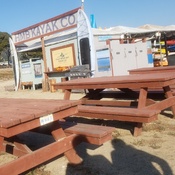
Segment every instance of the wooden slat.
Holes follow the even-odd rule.
[[[175,66],[167,66],[165,67],[153,67],[141,68],[129,70],[129,73],[132,74],[141,74],[156,73],[160,73],[164,72],[169,73],[175,72]]]
[[[4,123],[4,127],[2,128],[0,128],[0,135],[8,138],[9,137],[13,136],[26,131],[36,128],[40,126],[40,123],[39,118],[38,118],[31,120],[27,122],[21,123],[14,125],[10,126],[12,127],[6,127],[12,124],[14,123],[12,123],[7,120],[7,123]],[[71,115],[72,115],[76,114],[78,110],[77,111],[77,106],[73,106],[75,107],[68,108],[64,110],[59,111],[53,114],[54,121],[56,121],[62,119]]]
[[[103,126],[93,125],[86,124],[74,123],[72,125],[72,122],[60,122],[61,126],[63,126],[64,131],[66,132],[75,133],[73,134],[78,134],[86,136],[96,137],[100,138],[103,137],[108,134],[114,131],[115,129],[116,128]]]
[[[148,87],[150,88],[161,87],[169,85],[175,84],[175,74],[171,73],[168,74],[164,73],[161,73],[157,74],[147,74],[139,75],[141,74],[133,75],[118,76],[106,77],[97,77],[93,78],[77,79],[59,83],[54,84],[54,87],[57,89],[97,89],[116,88],[133,88]]]
[[[80,105],[78,105],[78,112],[82,112],[104,114],[109,114],[120,115],[129,116],[140,117],[140,116],[144,117],[148,118],[146,117],[151,117],[153,115],[159,114],[160,112],[160,110],[145,109],[141,108],[143,109],[131,108],[109,107],[92,106]]]
[[[78,113],[75,115],[80,116],[82,116],[86,117],[104,119],[111,120],[126,121],[130,122],[147,123],[158,119],[157,118],[157,117],[160,112],[160,110],[151,109],[147,109],[129,108],[111,107],[89,106],[83,105],[79,105],[78,108]]]
[[[65,122],[60,122],[61,126],[64,128],[64,132],[67,134],[75,134],[79,135],[79,139],[85,142],[87,142],[93,144],[100,145],[107,141],[111,140],[112,138],[112,132],[116,129],[113,127],[103,126],[93,125],[77,123]]]
[[[5,128],[11,127],[15,125],[35,119],[46,115],[55,113],[62,110],[67,109],[73,106],[80,104],[80,101],[60,100],[53,100],[33,99],[9,99],[3,98],[1,99],[0,100],[0,128],[4,127]]]
[[[76,135],[72,135],[46,146],[35,151],[29,154],[27,154],[15,160],[0,166],[0,174],[3,175],[15,175],[20,174],[25,171],[30,169],[40,164],[57,156],[73,148],[74,147],[73,142],[74,138],[75,140]],[[77,164],[82,162],[76,162]]]
[[[153,109],[162,110],[168,108],[174,105],[175,105],[175,96],[171,96],[173,97],[170,97],[164,100],[157,102],[146,107],[145,108],[145,109],[152,110],[152,109],[155,110]]]
[[[121,106],[125,107],[123,106],[127,107],[131,106],[135,106],[139,103],[136,101],[128,101],[130,100],[126,101],[128,100],[122,101],[117,101],[111,100],[113,101],[101,100],[94,100],[82,99],[81,102],[82,100],[82,104],[94,105],[105,106]]]
[[[143,116],[138,117],[127,115],[119,115],[113,114],[97,113],[83,112],[79,112],[75,115],[83,117],[96,118],[101,119],[112,120],[128,122],[132,122],[136,123],[134,122],[141,123],[147,123],[157,120],[158,118],[156,114],[150,117],[141,117]]]

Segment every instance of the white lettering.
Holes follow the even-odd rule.
[[[26,38],[27,39],[31,38],[30,37],[30,35],[29,31],[27,31],[25,32]]]
[[[40,36],[41,34],[40,29],[39,31],[39,27],[36,28],[37,32],[37,36]]]
[[[76,16],[73,15],[69,16],[68,21],[69,24],[71,25],[75,23],[75,17]]]
[[[61,25],[62,27],[67,27],[68,23],[67,23],[67,17],[65,17],[61,19]],[[63,21],[63,20],[65,20]],[[65,21],[65,22],[64,21]]]
[[[43,35],[44,33],[45,24],[38,27],[41,29]]]
[[[53,31],[58,30],[59,29],[56,24],[57,21],[52,21],[52,25]]]
[[[52,30],[50,26],[48,25],[50,24],[46,24],[46,28],[45,33],[53,32],[52,31]]]
[[[37,36],[35,32],[35,29],[37,28],[33,28],[32,30],[31,28],[31,33],[32,37],[33,37]]]

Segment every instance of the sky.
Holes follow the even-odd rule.
[[[160,25],[164,26],[169,25],[175,25],[175,0],[167,0],[169,1],[161,0],[84,0],[84,9],[89,19],[92,13],[95,17],[97,27],[106,28],[118,26],[137,27],[147,24]],[[17,31],[38,23],[74,9],[81,6],[81,0],[0,0],[0,32],[6,32],[10,34]]]

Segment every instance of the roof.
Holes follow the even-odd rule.
[[[134,27],[118,26],[113,27],[104,29],[98,28],[91,28],[94,36],[115,35],[116,38],[120,38],[123,36],[121,35],[126,35],[126,34],[132,37],[137,38],[149,37],[150,38],[155,37],[157,32],[165,34],[169,37],[173,35],[175,35],[175,25],[163,26],[153,25],[149,24],[145,24],[145,25],[135,28]],[[61,32],[56,34],[45,37],[45,45],[47,45],[60,42],[61,41],[68,39],[72,37],[76,37],[77,35],[77,29],[75,28],[68,31]],[[18,52],[22,52],[32,50],[39,48],[41,48],[41,40],[39,39],[23,44],[26,44],[26,47],[21,47],[19,51],[18,49]]]

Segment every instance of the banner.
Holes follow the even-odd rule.
[[[77,8],[61,15],[55,17],[39,23],[21,30],[16,32],[12,33],[12,37],[14,44],[18,44],[26,42],[34,39],[43,37],[44,36],[49,35],[66,30],[67,30],[71,28],[75,28],[77,24],[77,13],[79,9],[80,8]]]

